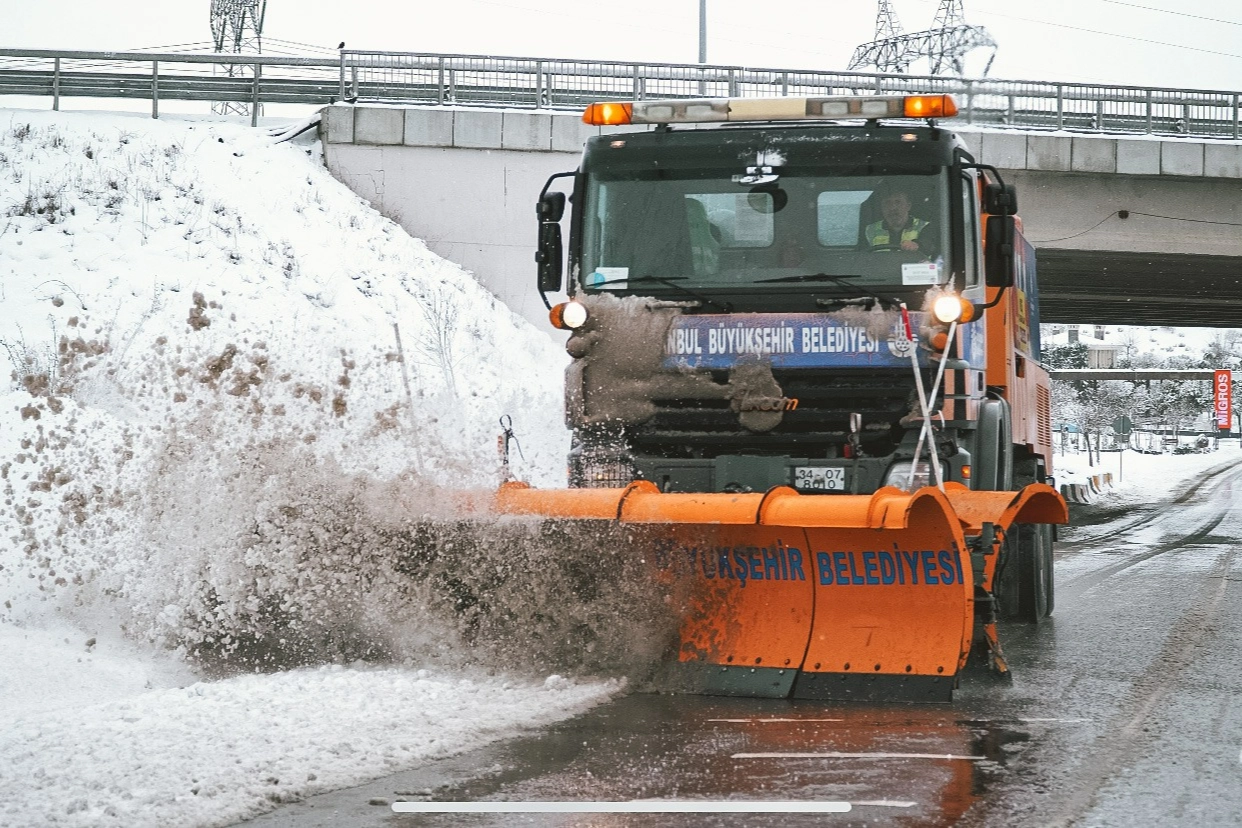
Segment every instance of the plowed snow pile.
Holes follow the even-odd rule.
[[[567,442],[561,423],[562,350],[504,308],[458,267],[439,258],[327,176],[308,145],[274,144],[263,132],[217,123],[8,111],[0,115],[0,339],[14,373],[0,387],[0,664],[0,824],[223,825],[302,795],[337,788],[573,714],[619,691],[618,681],[547,677],[552,669],[586,673],[626,648],[603,635],[609,617],[634,612],[634,597],[592,587],[551,620],[541,602],[583,572],[550,557],[535,526],[522,544],[505,535],[463,551],[431,543],[433,520],[452,511],[441,489],[495,486],[497,419],[510,414],[522,443],[517,472],[536,483],[560,485]],[[506,660],[506,635],[525,652],[547,657],[535,675]],[[513,573],[537,572],[543,581],[512,581]]]

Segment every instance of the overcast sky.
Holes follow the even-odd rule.
[[[332,50],[343,39],[349,48],[386,50],[675,62],[697,61],[698,0],[448,0],[444,2],[345,2],[337,0],[268,0],[265,52],[294,52],[289,41]],[[1000,47],[990,75],[999,78],[1242,90],[1242,2],[1231,0],[965,0],[967,21],[988,28]],[[844,69],[856,45],[873,39],[876,2],[865,0],[708,0],[709,62],[758,67]],[[177,0],[162,4],[123,0],[0,0],[0,45],[7,47],[120,50],[192,44],[204,47],[210,39],[209,0]],[[937,0],[893,0],[906,32],[929,28],[938,4]]]

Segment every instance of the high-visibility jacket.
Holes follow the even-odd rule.
[[[865,230],[865,236],[870,246],[897,246],[905,242],[917,242],[921,231],[927,227],[931,222],[912,216],[909,222],[901,231],[900,240],[896,242],[892,241],[892,234],[882,220],[868,225]]]

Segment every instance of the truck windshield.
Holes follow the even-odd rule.
[[[605,172],[588,179],[582,234],[582,284],[590,291],[659,291],[661,282],[646,277],[673,280],[681,287],[706,291],[772,287],[773,283],[806,283],[835,290],[898,291],[942,283],[950,279],[947,172],[863,174],[825,170],[802,174],[780,174],[743,182],[737,168],[716,170],[654,171]]]

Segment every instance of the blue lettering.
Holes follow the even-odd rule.
[[[838,585],[845,585],[849,583],[848,576],[846,572],[846,553],[842,551],[837,551],[833,553],[835,576],[835,580]]]
[[[749,561],[746,561],[746,557],[738,547],[734,547],[733,552],[733,577],[737,578],[741,582],[741,586],[746,586],[746,578],[750,577]]]
[[[918,570],[919,556],[917,552],[912,552],[900,551],[901,558],[905,563],[910,572],[911,584],[918,585]]]
[[[779,555],[765,547],[763,551],[764,578],[769,580],[781,578],[780,565],[780,559]]]
[[[718,574],[721,579],[731,579],[735,578],[729,558],[730,549],[726,547],[718,550],[718,563],[717,568]]]
[[[948,585],[955,583],[956,578],[956,574],[950,552],[946,549],[939,552],[938,556],[942,573],[940,577],[941,583]]]
[[[897,575],[896,572],[897,568],[890,552],[884,551],[879,551],[878,556],[881,582],[886,585],[891,585],[895,583]]]
[[[734,574],[744,587],[749,574],[748,565],[748,561],[744,554],[743,550],[739,548],[733,548],[733,560],[735,564]]]
[[[935,574],[936,564],[935,557],[936,553],[932,550],[926,550],[921,552],[925,584],[928,585],[936,585],[940,583]]]
[[[963,584],[965,583],[962,570],[961,555],[955,545],[953,552],[959,554],[954,554],[953,557],[954,563],[956,567],[957,582]]]
[[[789,576],[791,580],[795,579],[796,572],[796,580],[802,581],[806,581],[802,566],[802,555],[801,551],[793,547],[788,547],[788,554],[790,574]],[[818,553],[822,555],[827,553]]]
[[[876,574],[877,569],[876,552],[872,551],[864,551],[862,554],[866,584],[877,585],[881,582]]]
[[[750,576],[752,580],[761,580],[764,576],[762,568],[762,563],[759,550],[755,547],[747,547],[750,567]]]
[[[854,554],[852,550],[849,553],[849,567],[851,575],[851,583],[860,585],[864,583],[862,576],[858,575],[855,566]]]
[[[833,583],[833,575],[831,557],[827,552],[816,552],[817,567],[819,575],[819,583],[822,585],[829,585]]]
[[[789,574],[786,548],[782,542],[778,541],[778,550],[780,566],[780,579],[784,580],[788,580],[790,576]]]

